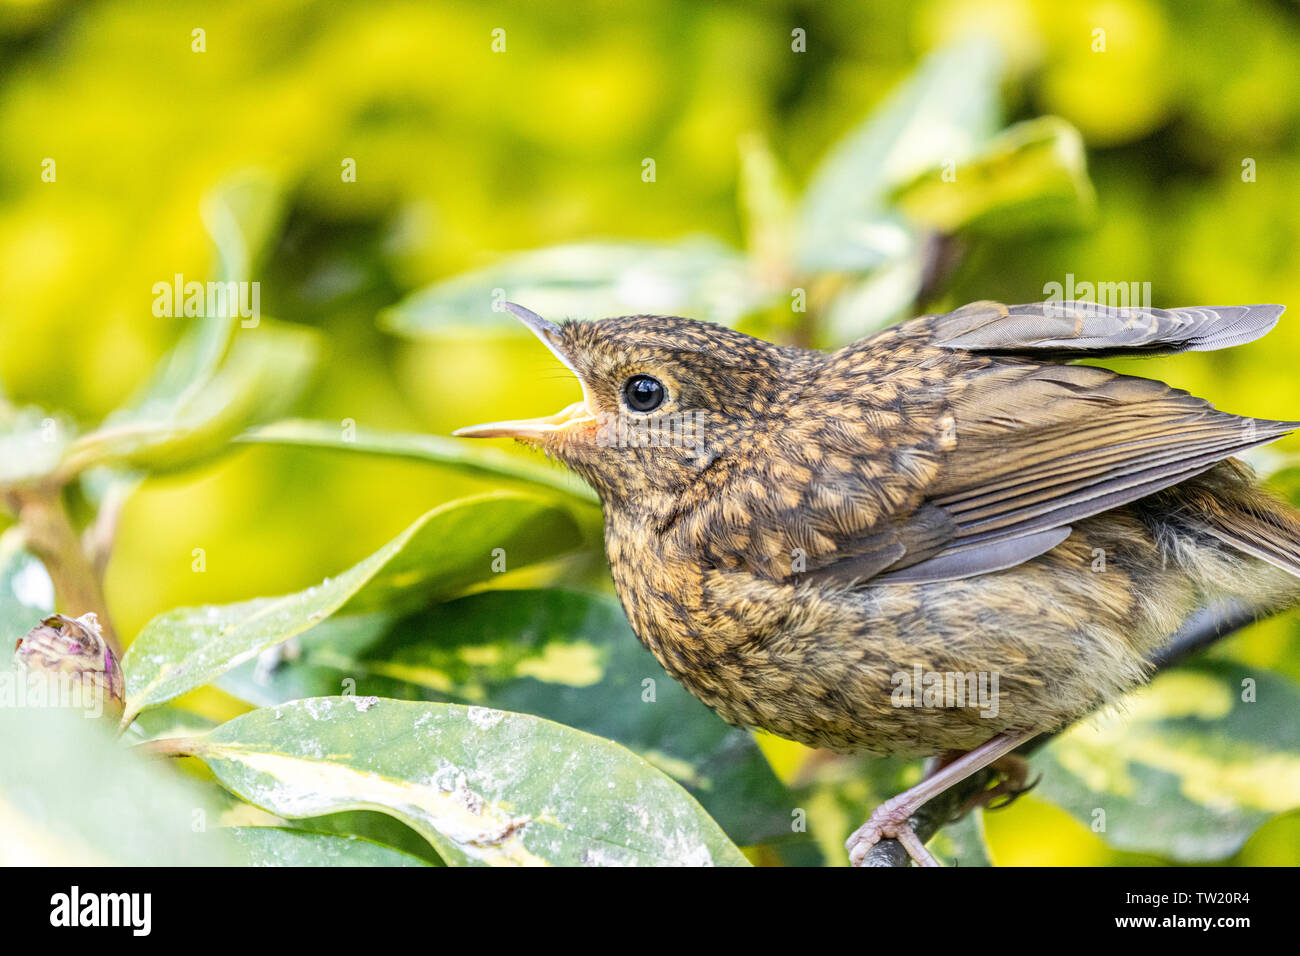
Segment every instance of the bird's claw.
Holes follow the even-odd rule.
[[[1009,806],[1022,796],[1035,788],[1041,780],[1041,775],[1028,782],[1029,764],[1022,758],[1011,754],[994,763],[995,767],[1002,772],[1003,778],[995,787],[975,793],[954,815],[954,819],[960,819],[977,807],[981,807],[987,811],[1000,810]]]
[[[853,833],[847,840],[845,845],[849,856],[850,864],[855,867],[861,866],[871,848],[884,837],[880,827],[872,817]]]
[[[857,867],[862,865],[871,849],[884,838],[896,839],[902,844],[914,862],[920,866],[939,866],[938,862],[926,848],[909,823],[909,818],[914,808],[904,803],[896,804],[891,800],[876,808],[866,822],[850,836],[845,845],[848,852],[851,865]]]
[[[1006,731],[993,737],[978,747],[957,757],[940,762],[917,784],[878,806],[867,821],[845,842],[854,866],[862,865],[868,858],[871,848],[884,838],[893,838],[903,845],[914,862],[923,866],[939,866],[911,826],[910,818],[922,806],[954,785],[991,764],[1002,764],[998,767],[1007,776],[1022,783],[1027,772],[1027,763],[1022,759],[1009,757],[1015,749],[1032,739],[1034,733],[1027,731]]]
[[[985,806],[985,810],[999,810],[1008,807],[1025,794],[1036,788],[1042,779],[1041,775],[1026,783],[1022,782],[1012,786],[1010,781],[1004,781],[989,791],[989,799]]]

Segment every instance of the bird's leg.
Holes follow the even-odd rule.
[[[923,774],[923,778],[931,776],[943,767],[964,755],[968,751],[956,750],[944,751],[928,760]]]
[[[883,838],[899,839],[918,866],[939,865],[925,848],[909,824],[909,818],[923,805],[949,788],[1009,753],[1036,735],[1035,733],[1008,733],[995,736],[980,746],[940,766],[916,785],[879,805],[864,824],[846,842],[851,864],[859,867],[871,848]]]

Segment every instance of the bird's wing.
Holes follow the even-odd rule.
[[[947,314],[912,320],[929,327],[932,344],[951,349],[988,353],[1076,357],[1085,352],[1092,355],[1157,354],[1221,349],[1245,343],[1263,336],[1275,326],[1285,307],[1271,304],[1163,309],[1102,306],[1087,302],[1059,301],[1007,306],[995,301],[974,302]]]
[[[1295,428],[1297,423],[1244,418],[1218,411],[1207,402],[1158,382],[1090,367],[1014,364],[990,367],[972,375],[953,403],[957,443],[945,460],[940,477],[928,487],[927,504],[950,516],[957,530],[932,563],[930,572],[1005,561],[1004,552],[1016,546],[1030,550],[1030,540],[1052,547],[1050,532],[1181,482],[1244,450],[1274,440]],[[895,581],[914,577],[919,569],[899,570]]]
[[[819,433],[795,438],[802,443],[821,441],[820,465],[787,520],[831,540],[807,560],[805,574],[829,583],[864,584],[908,583],[966,577],[1011,567],[1052,549],[1069,535],[1069,525],[1183,481],[1244,450],[1276,439],[1296,427],[1296,423],[1242,418],[1215,410],[1209,403],[1161,383],[1091,367],[1037,363],[1018,358],[942,352],[926,342],[926,327],[910,323],[847,350],[865,364],[883,349],[896,364],[859,379],[835,370],[840,352],[830,362],[830,383],[819,383],[820,390],[838,396],[836,409],[855,398],[867,411],[855,422],[846,422],[832,411],[824,415]],[[893,389],[889,386],[900,375],[920,376]]]

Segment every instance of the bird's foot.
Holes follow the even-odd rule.
[[[861,866],[873,846],[885,838],[898,839],[915,863],[925,866],[937,866],[938,862],[926,849],[909,821],[920,807],[955,784],[1004,757],[1035,736],[1035,732],[1017,732],[1007,731],[993,737],[975,749],[956,757],[946,755],[935,763],[926,777],[914,786],[877,807],[865,824],[854,833],[846,843],[852,865]]]
[[[926,848],[909,823],[909,818],[919,804],[915,805],[904,794],[885,802],[876,808],[866,822],[850,836],[846,843],[851,866],[861,866],[870,850],[883,838],[896,839],[902,844],[914,862],[920,866],[939,866],[938,861]]]

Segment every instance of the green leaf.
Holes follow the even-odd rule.
[[[0,780],[0,866],[101,865],[172,866],[237,865],[244,859],[227,833],[219,827],[208,825],[218,812],[203,792],[156,761],[144,759],[119,748],[101,725],[72,710],[7,706],[0,706],[0,739],[4,740],[4,767]]]
[[[111,417],[98,429],[79,438],[71,447],[59,470],[68,478],[96,466],[163,470],[189,464],[223,449],[230,438],[257,422],[280,413],[297,397],[315,362],[318,345],[314,333],[306,329],[274,325],[264,319],[257,328],[241,331],[223,365],[203,389],[170,402],[154,402]]]
[[[129,402],[108,416],[98,429],[74,442],[60,466],[61,480],[69,480],[87,469],[106,466],[109,470],[98,472],[92,493],[101,498],[113,487],[129,488],[134,480],[128,469],[162,470],[187,464],[219,451],[235,433],[286,410],[305,383],[319,348],[311,330],[273,324],[260,318],[256,326],[235,330],[242,321],[236,310],[228,309],[194,317],[177,317],[186,327],[175,345],[161,361],[152,379]],[[282,218],[281,194],[273,182],[257,172],[248,172],[232,178],[206,194],[200,205],[200,213],[213,239],[217,255],[216,281],[225,283],[251,281]]]
[[[383,314],[382,322],[389,330],[408,336],[493,333],[511,335],[524,334],[519,322],[500,308],[500,301],[516,301],[541,314],[555,319],[644,313],[688,315],[699,319],[732,324],[762,303],[744,255],[712,239],[700,237],[665,243],[642,241],[614,241],[571,244],[516,254],[486,269],[437,283],[415,293]]]
[[[298,820],[286,821],[285,825],[311,832],[331,834],[341,836],[355,836],[370,842],[388,846],[421,860],[425,865],[438,866],[445,865],[425,838],[397,818],[377,811],[357,810],[303,818]],[[230,800],[236,800],[235,796],[227,794]]]
[[[270,180],[255,172],[245,172],[224,182],[203,196],[199,212],[213,240],[217,256],[216,281],[250,281],[283,214],[280,193]],[[109,417],[108,424],[171,419],[205,389],[226,356],[238,317],[232,311],[178,320],[187,323],[184,333],[160,365],[155,378],[132,401]]]
[[[218,725],[219,721],[178,706],[169,704],[155,707],[138,715],[125,736],[132,744],[157,739],[181,736],[190,736],[207,731]]]
[[[186,747],[208,765],[224,786],[265,810],[289,818],[353,809],[375,809],[394,815],[420,832],[449,864],[542,865],[616,864],[745,865],[745,860],[703,809],[665,774],[616,744],[536,717],[455,705],[350,697],[301,700],[237,717]]]
[[[430,865],[423,860],[394,848],[353,836],[319,833],[299,829],[275,827],[232,827],[227,829],[252,866],[347,866],[417,867]]]
[[[274,178],[262,171],[250,169],[231,176],[205,195],[200,206],[200,214],[217,250],[217,275],[221,280],[248,281],[259,271],[283,220],[284,214],[283,192]]]
[[[495,494],[450,503],[426,513],[377,552],[341,574],[299,593],[229,604],[177,609],[155,617],[133,642],[122,662],[127,692],[123,725],[127,726],[138,712],[205,684],[245,660],[304,631],[346,605],[351,610],[396,609],[448,597],[493,578],[497,549],[509,570],[547,559],[574,548],[581,542],[581,534],[568,512],[544,501],[519,495]]]
[[[1156,854],[1178,861],[1216,861],[1232,856],[1258,827],[1273,816],[1300,807],[1300,727],[1294,717],[1300,710],[1300,687],[1277,675],[1224,662],[1174,669],[1126,699],[1129,713],[1097,716],[1069,730],[1033,760],[1043,779],[1036,793],[1055,801],[1117,849]],[[1254,702],[1243,701],[1244,681],[1253,681]]]
[[[1086,169],[1086,156],[1081,134],[1067,122],[1057,117],[1045,117],[1013,125],[989,141],[979,154],[951,170],[952,176],[945,180],[945,169],[932,169],[897,190],[893,199],[913,220],[947,234],[965,230],[988,233],[1009,232],[1042,225],[1062,228],[1080,225],[1095,208],[1095,194]]]
[[[350,692],[383,697],[459,702],[539,715],[615,741],[646,758],[686,787],[733,839],[744,846],[790,835],[791,813],[797,801],[781,785],[750,735],[730,727],[668,676],[636,638],[617,603],[609,598],[560,590],[485,591],[402,619],[391,615],[337,616],[304,635],[297,657],[265,675],[250,662],[224,676],[219,687],[262,707],[304,697]]]
[[[442,465],[473,475],[503,480],[522,485],[535,492],[544,489],[585,505],[599,505],[599,498],[591,489],[570,473],[559,469],[540,466],[520,457],[465,440],[457,440],[435,435],[390,432],[359,427],[347,438],[340,426],[330,422],[298,419],[288,419],[255,428],[237,437],[236,442],[274,444],[331,449],[389,456]]]
[[[948,160],[960,161],[975,153],[999,127],[999,85],[1002,67],[1001,53],[992,42],[975,39],[936,52],[860,126],[829,151],[808,184],[799,217],[799,266],[806,271],[866,271],[909,253],[916,241],[909,227],[886,209],[891,189]]]
[[[8,528],[0,537],[0,646],[7,656],[19,640],[54,609],[54,584],[43,564],[23,548],[22,532],[17,528]]]

